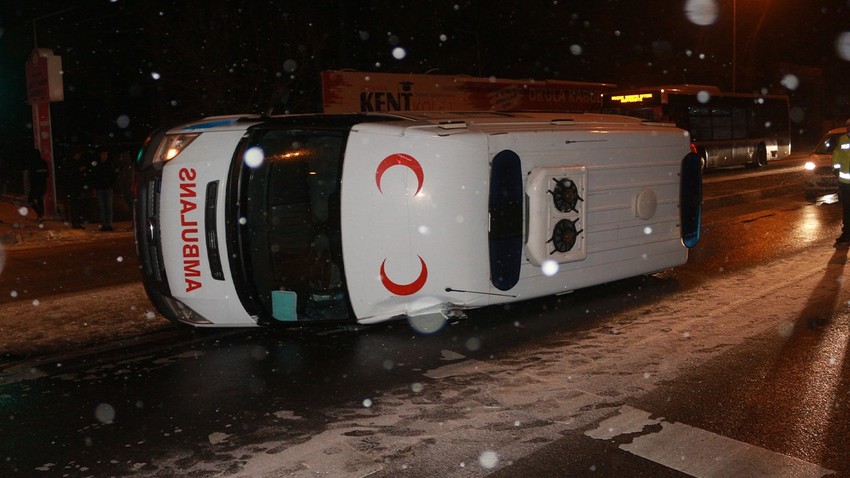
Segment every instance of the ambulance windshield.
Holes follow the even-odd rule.
[[[242,269],[254,303],[260,308],[259,314],[281,321],[294,320],[297,306],[297,320],[340,320],[348,318],[348,308],[343,278],[340,221],[340,176],[346,136],[346,132],[330,130],[270,129],[255,131],[245,145],[239,178],[238,228],[241,246]],[[298,306],[288,305],[282,311],[276,301],[281,293],[287,293]]]

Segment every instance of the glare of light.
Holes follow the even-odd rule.
[[[700,103],[705,104],[709,102],[711,98],[711,94],[707,91],[706,90],[702,90],[697,93],[697,99]]]
[[[549,259],[543,262],[541,266],[541,270],[545,276],[551,277],[558,273],[559,268],[559,264],[554,260]]]
[[[498,464],[499,460],[497,453],[495,451],[487,450],[482,453],[479,457],[479,463],[482,467],[487,469],[491,469],[495,468]]]
[[[424,385],[421,383],[416,382],[418,383],[413,383],[411,386],[411,390],[415,393],[421,393],[424,389]]]
[[[430,230],[427,226],[423,225],[422,225],[418,227],[418,232],[422,235],[426,236],[430,234]]]
[[[18,214],[23,217],[26,217],[28,213],[28,208],[22,206],[17,209]]]
[[[711,25],[717,20],[719,12],[718,6],[715,0],[687,0],[684,7],[686,17],[693,23],[697,25],[704,26]]]
[[[850,61],[850,32],[842,32],[836,39],[835,45],[836,47],[836,52],[841,59],[848,61]]]
[[[260,166],[263,162],[265,158],[263,150],[259,146],[255,146],[246,150],[243,156],[243,160],[246,165],[251,168],[256,168]]]
[[[156,72],[151,72],[151,78],[155,80],[159,80],[161,77],[160,73]]]
[[[570,46],[570,51],[574,56],[578,56],[582,54],[582,50],[583,51],[581,46],[576,44],[574,44]]]
[[[443,34],[442,33],[439,37],[439,40],[442,42],[446,42],[448,39],[447,35]]]
[[[296,60],[290,59],[289,59],[284,62],[283,66],[284,70],[288,73],[292,73],[296,70],[298,65]]]
[[[793,333],[794,327],[794,323],[790,321],[786,320],[776,326],[776,330],[779,335],[784,338],[790,338]]]
[[[408,323],[411,328],[418,333],[428,335],[436,333],[444,327],[447,321],[441,314],[425,314],[418,316],[408,317]]]
[[[106,403],[100,403],[96,408],[94,414],[98,421],[105,424],[112,423],[115,417],[115,409],[110,405]]]
[[[819,236],[818,232],[821,230],[822,226],[821,220],[815,212],[808,207],[802,220],[797,222],[794,227],[795,229],[795,236],[806,242],[812,242]]]
[[[799,86],[799,78],[795,75],[791,74],[787,74],[781,79],[781,84],[790,90],[796,90]]]
[[[395,59],[400,60],[406,57],[406,51],[404,48],[400,47],[396,47],[392,49],[392,54]]]
[[[643,230],[644,234],[647,235],[651,235],[653,232],[653,230],[651,226],[646,226]]]
[[[790,115],[792,121],[798,124],[803,123],[806,114],[804,108],[798,107],[800,106],[796,106],[791,108]]]
[[[815,169],[815,163],[811,161],[809,161],[805,163],[804,168],[807,170],[811,171]]]
[[[116,120],[116,124],[119,128],[124,129],[125,129],[129,126],[130,120],[128,116],[126,115],[120,115]]]
[[[373,405],[373,404],[372,400],[367,398],[368,399],[364,399],[362,403],[363,407],[367,408],[371,408]]]
[[[477,351],[480,349],[481,345],[481,341],[479,338],[475,337],[471,337],[466,341],[465,345],[468,351]]]

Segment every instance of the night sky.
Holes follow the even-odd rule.
[[[49,48],[62,57],[66,101],[52,105],[56,149],[83,144],[139,144],[152,128],[205,115],[264,111],[274,90],[284,93],[278,112],[318,111],[321,104],[319,72],[328,69],[568,80],[611,83],[626,87],[655,84],[698,83],[716,85],[728,91],[732,88],[733,0],[496,0],[370,1],[318,0],[305,1],[147,0],[0,0],[0,160],[32,147],[30,109],[26,102],[24,66],[34,47],[34,18],[39,47]],[[789,93],[799,114],[816,113],[826,122],[850,117],[850,60],[850,54],[837,49],[843,31],[850,31],[849,0],[736,0],[735,84],[739,92]],[[401,59],[391,55],[396,46],[404,49]],[[821,131],[797,131],[811,136]]]

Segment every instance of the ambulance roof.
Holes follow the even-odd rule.
[[[486,131],[493,128],[504,130],[514,130],[545,127],[569,126],[591,128],[603,126],[612,127],[659,126],[673,126],[647,122],[637,118],[624,116],[588,113],[550,112],[393,112],[395,113],[317,114],[285,115],[266,117],[258,115],[234,115],[210,117],[178,126],[169,130],[171,134],[243,130],[258,124],[278,125],[283,126],[290,124],[305,127],[331,127],[336,126],[351,127],[358,126],[358,130],[369,129],[376,123],[383,123],[382,127],[374,126],[380,129],[391,127],[411,128],[434,127],[447,131],[455,130]]]

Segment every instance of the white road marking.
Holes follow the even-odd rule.
[[[823,467],[684,424],[666,421],[662,418],[652,419],[650,412],[623,405],[617,415],[603,420],[596,429],[585,432],[588,437],[603,440],[609,440],[621,435],[641,433],[629,443],[619,445],[620,449],[695,477],[724,477],[733,476],[742,478],[753,477],[821,477],[836,473]],[[649,431],[643,432],[646,426],[661,426],[658,432]]]

